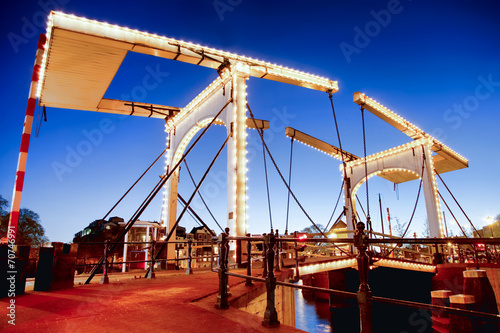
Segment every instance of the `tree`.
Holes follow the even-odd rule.
[[[499,214],[494,218],[492,223],[490,223],[491,236],[494,237],[500,237],[500,214]],[[486,234],[485,236],[487,236]]]
[[[23,208],[19,212],[18,228],[16,236],[16,244],[23,245],[40,246],[49,239],[45,235],[45,231],[41,223],[39,215],[29,209]],[[0,230],[5,233],[7,232],[8,224],[10,213],[7,213],[3,207],[7,205],[7,201],[0,194],[0,202],[2,215],[1,220],[1,225]]]
[[[393,231],[393,235],[397,236],[398,237],[409,236],[404,234],[406,228],[406,224],[405,226],[396,215],[392,218],[392,222],[393,228],[392,226]]]
[[[2,218],[8,213],[7,209],[8,203],[9,202],[0,195],[0,217],[2,217]]]
[[[315,225],[311,225],[311,226],[305,228],[300,231],[301,232],[311,234],[319,233],[318,229],[313,226]],[[316,224],[321,231],[325,230],[324,229],[324,226],[321,224]]]
[[[1,233],[3,238],[3,234],[6,233],[8,221],[8,213],[7,209],[8,205],[8,201],[5,199],[0,195],[0,235]]]
[[[429,222],[427,218],[426,218],[424,222],[422,233],[422,236],[425,238],[429,238],[430,236],[429,226]]]

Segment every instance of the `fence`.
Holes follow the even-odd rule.
[[[372,302],[378,302],[463,316],[478,317],[488,321],[500,322],[500,316],[495,314],[481,312],[453,307],[428,304],[388,298],[373,296],[368,283],[368,277],[371,258],[368,250],[370,245],[383,244],[411,244],[432,245],[437,251],[440,245],[469,246],[477,248],[479,244],[491,244],[495,249],[500,243],[498,239],[490,238],[476,238],[472,239],[452,238],[374,239],[364,233],[364,223],[358,223],[356,232],[352,238],[335,239],[323,238],[307,239],[292,237],[281,237],[273,233],[259,237],[230,237],[228,227],[219,237],[220,254],[218,271],[219,277],[219,290],[215,307],[226,310],[229,306],[228,277],[231,276],[246,279],[246,284],[252,284],[252,281],[266,282],[267,299],[266,308],[262,324],[267,327],[280,326],[275,305],[275,290],[278,285],[307,290],[327,293],[336,296],[357,299],[359,308],[361,333],[372,333],[372,320],[371,316]],[[358,292],[354,293],[345,291],[298,285],[292,283],[277,281],[274,272],[275,268],[280,269],[280,256],[282,244],[289,242],[294,243],[296,267],[298,267],[298,243],[310,242],[338,244],[350,244],[355,247],[357,252],[356,257],[360,283]],[[229,241],[247,242],[247,263],[252,263],[251,242],[265,242],[265,269],[263,278],[252,276],[252,264],[247,264],[247,274],[234,273],[229,271]],[[476,249],[475,262],[479,265],[479,258]]]
[[[79,243],[79,249],[76,266],[78,272],[82,273],[96,266],[102,265],[102,273],[101,283],[108,283],[109,279],[108,274],[111,269],[118,270],[122,270],[124,266],[131,267],[130,265],[144,264],[143,269],[147,269],[146,278],[154,278],[157,264],[165,263],[164,267],[167,268],[167,262],[173,263],[172,267],[178,269],[180,261],[186,261],[186,274],[192,274],[193,270],[192,264],[197,260],[209,261],[211,270],[213,270],[215,260],[217,256],[217,252],[214,240],[208,241],[195,241],[190,238],[184,241],[172,241],[166,242],[153,240],[148,242],[91,242]],[[137,252],[145,253],[144,259],[138,260],[123,260],[115,260],[116,256],[120,251],[115,251],[115,255],[111,254],[109,250],[113,244],[122,245],[133,245],[138,246]],[[168,258],[168,251],[161,251],[162,247],[168,248],[168,244],[176,244],[175,258]],[[193,250],[199,248],[207,248],[210,247],[209,256],[205,255],[198,256],[193,254]],[[186,249],[186,253],[181,257],[180,252]],[[103,259],[102,264],[99,261]],[[158,247],[160,250],[157,254]]]

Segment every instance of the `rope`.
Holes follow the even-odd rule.
[[[271,160],[281,179],[287,188],[289,192],[296,202],[305,215],[311,223],[315,228],[320,233],[325,237],[328,237],[324,233],[312,219],[301,204],[293,192],[283,176],[276,163],[268,147],[265,143],[262,132],[261,130],[258,130],[259,135],[268,154]],[[258,128],[254,117],[250,107],[247,102],[247,108],[256,128]],[[348,255],[349,254],[337,246],[335,245],[340,251]]]
[[[367,216],[366,214],[367,220],[370,218],[369,193],[368,179],[367,164],[367,154],[366,145],[365,124],[364,113],[364,109],[361,105],[360,111],[361,109],[362,121],[363,138],[364,154],[364,159],[365,179],[366,192],[367,212]]]
[[[294,137],[292,137],[291,140],[290,156],[289,169],[289,178],[288,183],[291,187],[292,166],[293,156],[293,149]],[[285,228],[285,235],[289,234],[288,233],[289,210],[290,194],[290,192],[288,192],[287,203],[286,225]],[[332,215],[333,217],[333,212]],[[330,220],[331,222],[331,217]]]
[[[460,209],[470,224],[474,230],[475,232],[479,234],[478,231],[472,223],[470,219],[462,208],[461,206],[446,184],[438,172],[434,169],[435,174],[438,176],[441,181]],[[457,222],[458,224],[458,221]]]
[[[265,175],[266,189],[267,193],[268,205],[269,216],[270,226],[271,233],[273,233],[273,225],[272,218],[271,203],[270,194],[268,178],[267,165],[266,156],[264,146],[265,145],[263,136],[262,135],[263,150],[262,148],[263,154],[264,167]]]
[[[200,192],[198,192],[198,194],[204,205],[212,218],[222,231],[224,231],[224,230],[220,225],[217,220],[212,213]],[[195,187],[197,186],[197,185],[187,164],[186,160],[185,158],[184,163],[185,165],[192,182]]]

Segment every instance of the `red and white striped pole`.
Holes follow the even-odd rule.
[[[29,146],[32,126],[37,96],[36,97],[39,80],[39,74],[43,57],[46,42],[46,38],[45,34],[40,34],[38,42],[37,50],[30,88],[22,137],[16,175],[16,179],[13,192],[11,210],[8,229],[8,238],[10,245],[15,242],[17,232],[21,199],[24,181],[27,157]]]

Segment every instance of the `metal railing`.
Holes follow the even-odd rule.
[[[215,259],[217,255],[214,250],[215,243],[213,239],[206,241],[195,241],[192,239],[165,242],[152,240],[148,242],[111,242],[107,240],[104,242],[91,242],[79,243],[79,252],[85,252],[81,250],[85,245],[92,246],[102,246],[103,255],[88,257],[77,257],[76,267],[92,267],[100,265],[99,259],[104,258],[102,265],[102,274],[101,283],[109,283],[108,275],[110,268],[119,265],[123,265],[144,263],[147,270],[146,278],[155,278],[155,269],[157,263],[166,262],[175,262],[176,269],[181,261],[187,261],[186,270],[186,274],[193,274],[193,261],[207,259],[210,263],[210,268],[213,270]],[[142,260],[128,260],[114,261],[114,256],[108,251],[113,244],[122,245],[147,245],[138,250],[143,251],[147,250],[150,255]],[[182,248],[176,248],[175,253],[175,258],[168,258],[168,246],[163,258],[158,256],[156,250],[160,245],[174,244],[178,245],[182,244]],[[197,247],[210,247],[209,255],[193,255],[193,249]],[[179,257],[179,252],[187,249],[187,255],[184,257]],[[95,259],[95,262],[86,263],[89,260]],[[84,263],[79,263],[79,260],[84,260]]]
[[[356,232],[352,238],[333,239],[327,238],[304,239],[295,237],[281,237],[274,233],[256,237],[230,237],[228,227],[219,237],[218,242],[220,250],[219,265],[217,271],[219,275],[219,290],[215,307],[223,310],[229,308],[228,277],[231,276],[246,279],[246,285],[251,285],[252,281],[265,282],[266,286],[267,301],[262,324],[267,327],[280,326],[275,305],[275,292],[276,286],[284,286],[293,288],[326,293],[340,297],[357,299],[360,316],[360,329],[362,333],[372,333],[372,318],[371,314],[372,302],[376,302],[427,310],[438,311],[457,315],[478,317],[488,321],[500,322],[500,316],[495,314],[481,312],[458,308],[373,296],[368,283],[368,275],[371,262],[369,246],[377,244],[422,244],[431,245],[438,249],[439,245],[473,246],[477,248],[477,244],[493,245],[495,247],[500,244],[500,240],[491,238],[475,238],[471,239],[455,238],[421,238],[405,239],[401,238],[381,239],[369,238],[364,229],[364,223],[360,222],[357,226]],[[296,266],[295,282],[299,276],[298,263],[298,244],[309,242],[339,244],[349,244],[355,247],[357,252],[356,257],[360,283],[357,293],[323,288],[299,285],[292,283],[277,281],[274,273],[275,269],[280,269],[280,256],[282,244],[289,242],[294,243]],[[229,271],[229,241],[247,242],[247,274],[240,274]],[[263,277],[252,276],[252,263],[251,242],[264,242],[265,256],[264,260],[265,266]],[[479,264],[477,255],[475,264]]]

